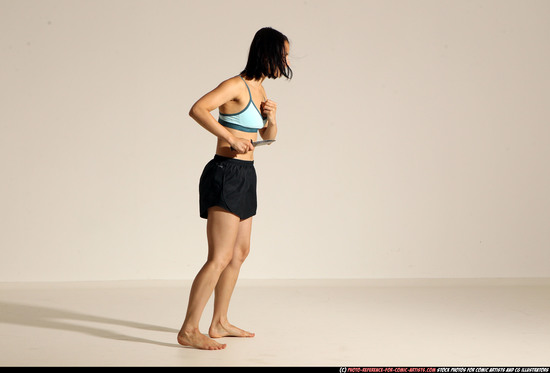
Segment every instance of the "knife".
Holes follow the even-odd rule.
[[[256,141],[250,140],[253,146],[255,147],[265,145],[269,145],[276,141],[277,140],[264,140]],[[235,150],[232,146],[231,149],[232,151],[236,151]]]

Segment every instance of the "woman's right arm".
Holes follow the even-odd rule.
[[[237,138],[229,131],[224,127],[212,116],[211,112],[227,102],[238,98],[241,86],[238,81],[232,78],[223,82],[217,87],[199,99],[191,108],[189,114],[192,118],[204,128],[213,134],[217,137],[226,141],[239,153],[244,154],[253,148],[249,140]]]

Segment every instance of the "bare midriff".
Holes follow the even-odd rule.
[[[218,137],[216,152],[216,154],[226,157],[244,160],[252,160],[254,159],[253,155],[254,151],[250,151],[246,153],[242,154],[237,153],[236,151],[232,150],[230,144],[226,141]],[[245,132],[226,127],[225,127],[234,137],[241,138],[256,141],[258,137],[257,132],[252,133],[250,132]]]

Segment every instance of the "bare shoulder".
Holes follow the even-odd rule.
[[[242,82],[242,80],[239,75],[232,77],[225,80],[221,82],[218,86],[218,88],[224,89],[235,90],[241,90],[244,86]]]
[[[224,97],[225,97],[227,101],[231,100],[240,101],[248,96],[245,85],[239,75],[237,75],[221,82],[215,90]]]

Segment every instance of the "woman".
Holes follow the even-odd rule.
[[[276,103],[268,99],[262,84],[265,78],[277,78],[284,76],[290,80],[293,75],[288,63],[289,42],[287,37],[271,28],[263,28],[256,33],[252,42],[246,67],[239,75],[224,81],[216,88],[198,100],[190,110],[190,116],[203,127],[217,137],[216,155],[205,167],[199,182],[200,202],[200,217],[207,219],[208,258],[206,262],[197,275],[191,288],[186,318],[177,338],[181,345],[202,349],[215,350],[222,349],[227,346],[212,339],[226,336],[253,337],[254,333],[247,332],[229,323],[227,316],[230,299],[242,264],[249,252],[252,218],[256,213],[256,175],[253,163],[254,148],[252,141],[257,141],[257,132],[264,139],[275,139],[277,132]],[[213,319],[208,333],[211,338],[199,332],[199,321],[211,293],[215,292]],[[219,108],[218,121],[209,113]]]

